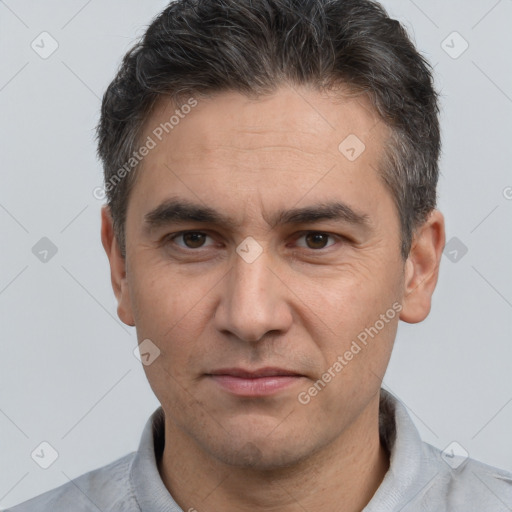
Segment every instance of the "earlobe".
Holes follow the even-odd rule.
[[[111,275],[111,284],[118,303],[117,313],[122,322],[130,326],[135,326],[131,305],[129,289],[126,272],[126,260],[122,255],[117,239],[114,233],[112,217],[108,205],[103,205],[101,212],[101,238],[102,244],[109,260]]]
[[[400,319],[409,323],[415,323],[423,321],[430,312],[432,295],[436,286],[439,273],[439,267],[445,242],[445,235],[444,216],[437,210],[433,210],[429,215],[426,221],[416,229],[409,255],[405,265],[403,308],[400,315]]]

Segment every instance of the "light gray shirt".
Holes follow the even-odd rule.
[[[512,473],[457,455],[461,450],[455,445],[444,452],[422,441],[416,428],[403,405],[386,390],[382,390],[380,408],[380,434],[391,455],[389,468],[381,484],[363,512],[499,512],[512,511]],[[138,450],[102,467],[87,473],[55,489],[49,491],[10,509],[6,512],[185,512],[177,505],[161,479],[156,462],[161,455],[164,444],[164,421],[163,410],[159,406],[148,420],[142,434]]]

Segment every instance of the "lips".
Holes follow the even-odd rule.
[[[255,370],[248,370],[237,368],[233,368],[223,369],[212,371],[210,375],[227,375],[240,378],[251,379],[261,378],[265,377],[286,376],[302,376],[302,375],[294,371],[278,368],[268,367]]]
[[[304,376],[294,371],[280,368],[275,368],[268,367],[252,370],[237,368],[220,369],[212,372],[208,375],[221,389],[235,395],[243,397],[261,397],[276,394],[295,384],[301,380]]]

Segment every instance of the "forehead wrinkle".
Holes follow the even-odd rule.
[[[298,152],[302,155],[306,154],[313,156],[317,156],[320,154],[325,154],[325,152],[320,150],[315,152],[307,151],[300,147],[296,147],[291,145],[283,145],[271,144],[258,146],[248,147],[237,146],[230,144],[221,144],[212,149],[215,151],[216,149],[223,150],[232,151],[232,150],[244,152],[261,151],[277,151],[275,152],[282,151]]]

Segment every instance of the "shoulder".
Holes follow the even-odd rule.
[[[109,464],[84,474],[60,486],[4,511],[5,512],[67,512],[71,510],[78,512],[100,511],[107,512],[125,512],[140,511],[130,485],[130,469],[136,452],[133,452]]]
[[[422,496],[421,500],[425,505],[425,510],[446,510],[451,512],[464,511],[493,511],[510,510],[512,506],[512,473],[508,471],[491,466],[470,458],[454,458],[453,451],[450,457],[437,448],[425,443],[426,453],[437,470]]]

